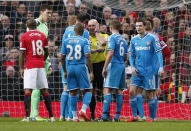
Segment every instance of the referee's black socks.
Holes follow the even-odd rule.
[[[92,95],[92,97],[89,107],[90,105],[91,118],[94,119],[95,119],[95,111],[96,103],[95,96]]]

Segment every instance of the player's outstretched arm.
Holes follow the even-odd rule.
[[[20,74],[21,78],[25,77],[24,76],[24,63],[25,51],[20,51],[19,60]]]
[[[108,50],[108,52],[105,62],[102,72],[102,75],[105,79],[106,68],[110,62],[113,56],[114,52],[113,50]]]
[[[91,54],[89,53],[87,54],[86,55],[86,60],[88,67],[90,71],[90,82],[93,82],[94,77],[93,70],[92,62],[91,58]]]

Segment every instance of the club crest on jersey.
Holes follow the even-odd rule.
[[[149,45],[152,43],[148,42],[145,44]]]

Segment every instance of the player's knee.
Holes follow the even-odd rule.
[[[118,94],[122,94],[122,90],[118,89],[120,90],[117,90],[117,92]]]
[[[137,93],[138,94],[142,94],[143,90],[143,88],[137,88],[136,94]]]
[[[136,95],[136,91],[132,89],[132,90],[129,91],[130,98],[131,97],[137,96]]]
[[[76,96],[76,95],[78,91],[79,90],[71,90],[70,93],[71,96]]]
[[[95,96],[96,94],[96,89],[94,87],[92,91],[92,96]]]
[[[110,93],[110,89],[108,88],[104,88],[103,91],[104,96],[105,94],[109,94]]]
[[[147,98],[148,100],[152,100],[153,98],[153,93],[152,92],[148,92],[147,94]]]
[[[30,93],[31,95],[32,91],[31,89],[26,89],[25,91],[25,95],[26,93]]]
[[[48,93],[48,90],[45,89],[41,89],[40,91],[43,96],[45,94]]]
[[[91,92],[92,94],[93,90],[91,89],[86,89],[85,92]]]
[[[64,91],[67,91],[67,84],[64,84]]]

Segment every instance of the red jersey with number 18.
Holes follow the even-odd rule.
[[[39,31],[34,30],[30,30],[22,35],[20,45],[20,50],[24,50],[25,52],[26,57],[25,66],[26,69],[39,68],[43,68],[45,67],[43,54],[44,48],[48,48],[48,43],[47,39],[45,35]]]

